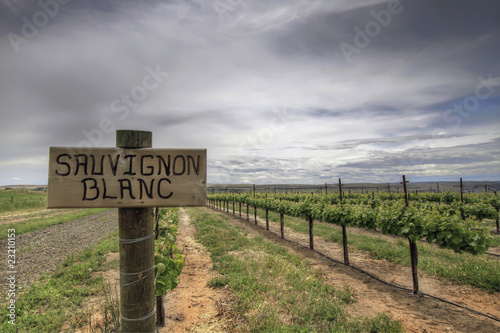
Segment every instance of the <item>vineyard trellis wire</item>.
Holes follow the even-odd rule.
[[[434,225],[434,232],[428,234],[428,238],[422,237],[418,240],[426,241],[430,243],[435,242],[442,247],[451,249],[457,252],[465,251],[475,254],[485,253],[492,238],[485,228],[478,225],[478,220],[473,214],[477,214],[480,218],[498,218],[499,199],[495,196],[481,195],[479,199],[471,201],[481,205],[475,208],[473,204],[467,203],[458,206],[456,200],[449,201],[447,205],[440,202],[417,202],[416,207],[407,207],[396,199],[392,198],[393,203],[384,203],[371,195],[371,200],[357,196],[355,201],[351,196],[349,204],[370,208],[361,213],[349,206],[338,205],[340,200],[335,200],[332,195],[316,196],[300,194],[284,195],[273,195],[269,193],[251,195],[250,193],[242,194],[221,193],[207,196],[207,206],[229,213],[229,203],[232,202],[233,208],[233,215],[238,216],[235,212],[235,203],[239,203],[239,217],[242,218],[242,204],[246,205],[247,211],[246,221],[250,221],[248,208],[254,206],[255,225],[257,222],[256,208],[265,209],[266,230],[269,230],[269,214],[270,210],[280,215],[280,226],[281,238],[284,238],[284,227],[283,216],[286,215],[303,218],[309,221],[310,216],[316,218],[325,214],[318,214],[318,208],[322,207],[325,211],[344,208],[347,212],[341,213],[337,212],[337,217],[343,218],[346,225],[370,229],[375,229],[372,224],[374,216],[367,216],[363,213],[370,213],[375,214],[375,221],[380,212],[390,213],[388,207],[393,207],[398,213],[398,218],[405,217],[408,222],[411,218],[422,219],[426,212],[432,211],[430,221],[438,215],[440,219]],[[499,318],[469,308],[439,297],[418,291],[419,295],[432,298],[472,312],[496,321],[500,322]],[[397,286],[382,280],[363,270],[354,266],[349,266],[366,274],[383,283],[397,288],[415,292],[406,288]],[[312,226],[310,223],[310,242],[309,247],[314,251],[337,263],[342,263],[314,249],[312,239]],[[462,224],[461,234],[456,239],[457,234],[450,233],[458,223]],[[466,235],[476,243],[472,246],[465,241],[460,241],[459,237]],[[403,234],[387,232],[401,229],[402,222],[396,229],[379,229],[384,233],[399,235]],[[452,219],[447,223],[443,223],[444,228],[436,228],[440,221],[444,222],[447,217]],[[408,216],[402,214],[406,209],[410,210]],[[443,232],[445,233],[444,238],[438,235]],[[349,223],[361,217],[360,221]],[[418,209],[426,211],[418,213]],[[313,204],[306,202],[310,200]],[[393,221],[398,219],[393,217]]]
[[[298,194],[326,194],[339,193],[339,188],[338,184],[324,183],[323,185],[315,184],[300,184],[296,185],[292,184],[275,184],[269,185],[245,184],[233,185],[213,184],[207,186],[207,193],[215,194],[220,193],[236,193],[241,194],[248,193],[287,194],[297,193]],[[439,183],[427,182],[420,183],[420,182],[413,183],[408,189],[408,193],[420,195],[421,194],[433,194],[437,195],[449,192],[454,192],[461,193],[465,196],[480,193],[494,193],[500,191],[500,184],[497,182],[486,182],[474,181],[462,182],[461,178],[459,181],[448,181]],[[366,194],[370,193],[381,194],[403,195],[403,185],[399,182],[391,183],[347,183],[342,185],[343,191],[347,194]]]
[[[247,206],[247,220],[249,220],[248,211],[250,206],[254,207],[255,222],[257,208],[265,209],[267,217],[269,210],[280,214],[281,234],[283,239],[283,228],[282,215],[304,218],[309,224],[310,249],[314,249],[313,234],[313,220],[318,220],[342,226],[343,232],[344,263],[348,265],[347,240],[345,229],[352,226],[367,229],[377,229],[386,234],[406,237],[409,242],[412,261],[413,293],[419,293],[417,269],[418,257],[416,242],[422,240],[459,252],[469,252],[473,254],[483,254],[488,248],[492,239],[489,231],[480,223],[483,218],[496,218],[498,227],[498,211],[500,203],[496,195],[486,194],[471,196],[463,202],[456,194],[448,192],[440,194],[440,199],[436,200],[436,195],[420,196],[419,200],[411,200],[411,206],[407,205],[409,198],[403,203],[398,196],[394,197],[387,194],[372,195],[352,194],[345,195],[341,190],[338,194],[317,195],[299,194],[248,193],[240,194],[230,193],[208,194],[208,200],[213,205],[217,205],[229,213],[229,202],[238,202],[240,206],[240,217],[242,203]],[[268,217],[266,219],[266,229],[268,229]],[[339,189],[343,185],[339,182]]]

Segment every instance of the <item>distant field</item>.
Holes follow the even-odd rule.
[[[0,190],[0,239],[6,238],[7,230],[11,228],[16,228],[16,234],[27,233],[38,229],[42,229],[54,225],[63,223],[71,220],[78,219],[101,212],[106,209],[56,209],[46,210],[47,200],[47,193],[43,191],[11,190]]]
[[[5,190],[0,190],[0,213],[27,211],[42,209],[46,207],[47,197],[46,192],[42,191],[31,191],[15,189],[11,190],[7,190],[3,189]]]
[[[324,193],[326,187],[327,193],[338,193],[338,179],[335,183],[330,179],[327,184],[275,184],[255,185],[256,192],[265,193],[275,192],[302,193]],[[342,188],[344,193],[363,193],[380,192],[403,193],[403,185],[399,183],[345,183],[342,179]],[[442,193],[447,191],[456,192],[460,192],[460,181],[428,182],[413,182],[410,181],[407,185],[409,193],[422,192],[438,192]],[[463,194],[474,193],[494,192],[500,190],[500,181],[467,181],[463,180]],[[253,184],[207,184],[207,193],[218,193],[222,192],[237,193],[253,191]]]
[[[0,191],[3,190],[12,190],[10,189],[19,190],[33,190],[41,188],[44,188],[46,191],[47,185],[3,185],[1,186],[0,187]]]

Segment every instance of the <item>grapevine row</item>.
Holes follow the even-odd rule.
[[[491,236],[477,218],[487,217],[492,218],[498,213],[490,206],[457,205],[441,206],[428,203],[405,207],[404,203],[398,201],[356,204],[352,204],[347,200],[342,204],[331,204],[331,198],[323,196],[302,196],[298,195],[284,196],[281,200],[273,196],[265,197],[261,195],[254,197],[248,195],[226,194],[209,194],[207,199],[228,202],[239,202],[243,204],[290,216],[303,218],[307,220],[314,219],[346,227],[355,227],[369,229],[378,229],[387,234],[405,237],[414,242],[425,239],[430,243],[434,242],[443,248],[451,249],[457,252],[465,251],[475,254],[482,254],[490,247]]]
[[[441,213],[450,215],[459,214],[463,220],[468,218],[477,219],[496,219],[498,216],[498,209],[500,206],[500,200],[493,196],[486,196],[476,197],[473,204],[468,202],[464,204],[456,200],[452,201],[448,204],[441,204],[441,202],[422,200],[420,201],[414,200],[415,196],[412,196],[412,205],[423,210],[437,210]],[[327,195],[319,195],[313,196],[305,194],[256,194],[255,198],[268,200],[277,199],[288,201],[299,202],[323,203],[325,205],[340,205],[341,202],[339,196],[331,194]],[[382,206],[391,205],[401,201],[401,197],[395,197],[391,199],[385,194],[375,196],[363,194],[353,194],[343,196],[342,204],[353,205],[370,206],[374,208]],[[229,201],[238,202],[240,197],[250,197],[249,194],[240,195],[236,194],[216,194],[219,195],[226,195]]]

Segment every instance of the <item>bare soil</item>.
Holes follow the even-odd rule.
[[[262,235],[308,260],[309,264],[323,273],[326,282],[339,287],[348,285],[355,294],[356,303],[346,307],[351,314],[362,317],[375,315],[380,312],[390,314],[393,318],[401,321],[406,332],[500,332],[500,323],[471,312],[425,296],[416,296],[378,281],[351,267],[330,260],[309,248],[309,236],[285,227],[284,235],[286,239],[281,239],[279,224],[270,222],[270,231],[265,231],[265,222],[258,217],[256,226],[253,217],[248,221],[227,213],[216,212],[226,215],[230,224],[240,226],[250,233]],[[490,294],[472,287],[453,284],[419,272],[420,289],[424,292],[496,317],[500,319],[500,293]],[[374,260],[366,253],[349,248],[350,265],[357,267],[392,284],[411,289],[411,268],[394,264],[386,260]],[[338,261],[343,261],[342,245],[328,242],[315,235],[314,240],[314,249]]]
[[[378,281],[355,269],[333,261],[309,249],[309,237],[285,227],[285,239],[281,239],[279,225],[270,222],[270,231],[265,231],[265,221],[258,219],[258,224],[234,216],[205,208],[209,212],[226,215],[230,224],[242,228],[251,235],[261,235],[275,242],[307,260],[312,267],[322,272],[325,282],[341,288],[348,286],[354,294],[355,302],[347,306],[348,313],[358,317],[369,317],[383,312],[402,322],[406,332],[500,332],[500,323],[468,311],[425,296],[416,296]],[[179,209],[179,234],[177,238],[177,244],[182,254],[186,256],[186,264],[181,274],[179,286],[164,297],[164,304],[166,312],[166,326],[161,328],[159,332],[238,332],[245,331],[244,319],[237,317],[232,309],[236,301],[234,295],[227,289],[211,288],[206,285],[217,273],[212,270],[212,262],[205,248],[194,239],[196,231],[184,209]],[[475,288],[448,283],[421,273],[419,277],[421,289],[425,292],[500,318],[500,293],[489,294]],[[411,272],[409,268],[391,263],[386,260],[373,260],[366,253],[350,249],[350,263],[390,283],[411,289]],[[341,245],[326,242],[319,237],[314,237],[315,250],[339,261],[343,258]],[[112,281],[117,281],[117,270],[103,273]]]
[[[230,225],[240,226],[252,235],[262,235],[306,259],[310,265],[323,273],[325,282],[343,288],[347,284],[355,294],[356,302],[346,307],[353,316],[365,317],[384,312],[402,322],[406,332],[500,332],[500,323],[428,297],[416,296],[380,282],[350,267],[332,261],[309,249],[309,237],[285,227],[285,240],[280,238],[278,224],[270,223],[270,232],[264,229],[265,221],[258,219],[258,227],[253,223],[227,214]],[[245,332],[244,320],[236,316],[233,310],[236,299],[229,289],[211,288],[206,285],[217,273],[212,270],[212,262],[205,248],[194,239],[196,232],[184,210],[179,209],[180,224],[177,245],[186,258],[186,264],[180,277],[180,285],[164,297],[166,312],[166,326],[159,332]],[[53,272],[59,264],[63,263],[69,253],[75,253],[88,246],[95,244],[103,237],[117,228],[117,210],[109,210],[101,213],[18,236],[16,240],[16,248],[18,255],[17,273],[21,289],[38,280],[41,274]],[[419,273],[421,289],[425,292],[491,315],[500,318],[500,293],[489,294],[475,288],[453,284]],[[393,264],[385,260],[373,260],[365,253],[350,249],[351,264],[396,285],[411,288],[411,274],[409,268]],[[341,245],[326,242],[319,237],[314,237],[315,249],[334,259],[341,261],[343,256]],[[113,285],[117,285],[119,276],[117,268],[101,273]],[[94,309],[104,299],[92,298],[87,306]],[[0,240],[0,248],[6,248],[6,240]],[[5,280],[6,270],[1,270],[0,279]],[[5,295],[3,282],[0,286],[0,292]],[[109,254],[110,259],[116,259],[117,254]],[[93,319],[94,323],[100,320],[97,314]],[[203,208],[218,215],[223,213]]]
[[[100,213],[84,217],[80,219],[66,222],[62,224],[52,226],[16,236],[16,268],[17,285],[20,291],[35,282],[39,280],[40,276],[45,273],[49,274],[55,271],[59,265],[63,264],[69,254],[76,254],[86,248],[96,244],[105,236],[117,229],[118,225],[117,218],[117,210],[107,210]],[[7,268],[0,270],[0,294],[6,297],[7,283]],[[7,238],[0,241],[0,248],[7,249]],[[6,266],[7,260],[4,261]]]
[[[218,274],[212,270],[213,262],[203,245],[195,240],[196,229],[191,225],[189,216],[185,213],[184,209],[179,208],[179,233],[176,239],[176,244],[181,254],[185,255],[185,265],[180,276],[180,282],[178,286],[164,297],[164,304],[166,316],[166,326],[161,328],[159,332],[233,332],[237,326],[236,319],[232,310],[235,299],[230,290],[211,288],[207,286],[208,282]]]
[[[198,243],[195,239],[196,230],[190,223],[189,217],[181,207],[179,213],[179,233],[176,239],[176,244],[181,254],[185,256],[185,265],[179,278],[180,282],[178,286],[163,297],[163,302],[166,316],[166,326],[158,328],[160,333],[197,332],[215,333],[220,332],[239,332],[237,319],[232,310],[236,300],[233,294],[227,289],[217,289],[208,287],[208,282],[218,274],[211,269],[213,264],[208,253],[202,244]],[[104,327],[103,321],[102,306],[104,302],[104,295],[91,297],[84,305],[85,309],[93,314],[90,319],[92,323],[92,329]],[[102,274],[103,278],[110,284],[112,292],[119,287],[119,269],[111,269],[97,274]],[[112,260],[120,257],[117,253],[107,254],[107,259]],[[87,326],[77,332],[92,332],[91,328]]]

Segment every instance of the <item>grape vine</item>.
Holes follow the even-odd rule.
[[[457,252],[465,251],[475,254],[483,254],[491,244],[491,237],[487,229],[482,225],[481,220],[485,218],[495,219],[498,215],[495,206],[499,204],[497,198],[482,197],[469,201],[475,203],[462,203],[454,199],[450,204],[443,205],[435,200],[414,200],[407,209],[400,197],[388,200],[386,195],[367,195],[353,194],[344,196],[342,206],[337,195],[315,196],[300,194],[279,195],[259,194],[255,196],[223,193],[225,194],[209,194],[207,199],[225,202],[236,202],[290,216],[307,219],[311,218],[341,226],[380,230],[385,234],[403,236],[413,241],[424,240],[434,242],[443,248],[451,249]],[[447,200],[454,196],[450,193],[443,196]]]
[[[178,208],[159,208],[159,218],[161,222],[158,236],[155,242],[155,271],[156,275],[155,292],[156,296],[161,296],[165,295],[167,291],[175,288],[179,282],[179,276],[184,265],[184,257],[178,253],[179,251],[175,244],[175,240],[178,226]]]

